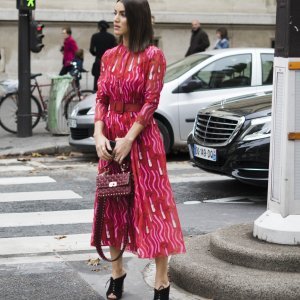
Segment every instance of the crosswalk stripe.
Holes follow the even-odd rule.
[[[27,177],[6,177],[0,178],[0,185],[13,185],[28,184],[41,183],[45,183],[56,182],[55,180],[48,176],[29,176]]]
[[[91,233],[88,234],[81,234],[67,235],[65,238],[59,239],[55,236],[37,236],[29,237],[7,238],[0,238],[0,256],[11,255],[17,255],[47,253],[57,251],[87,251],[96,249],[90,245]]]
[[[60,262],[67,261],[71,262],[84,261],[88,262],[89,259],[95,259],[99,257],[95,249],[93,252],[82,253],[76,254],[62,254],[60,253],[59,255],[55,253],[50,255],[40,256],[27,256],[23,257],[23,256],[12,257],[6,258],[8,257],[2,258],[0,256],[0,265],[17,265],[24,264],[39,263],[43,263]],[[123,257],[127,258],[134,257],[136,256],[132,253],[128,252],[124,252]],[[103,251],[106,256],[110,257],[109,250],[108,252],[108,247],[103,247]]]
[[[81,199],[82,197],[76,193],[70,190],[62,190],[60,191],[50,191],[30,192],[26,192],[4,193],[0,193],[0,203],[3,202],[12,202],[27,201],[48,200],[52,200],[73,199]]]
[[[188,176],[188,174],[187,173],[187,177],[182,176],[178,176],[170,175],[169,176],[170,183],[178,183],[195,182],[214,181],[232,180],[236,180],[235,179],[228,177],[220,175],[210,176],[202,176],[201,174],[198,176]]]
[[[20,164],[24,163],[16,159],[1,159],[0,162],[1,167],[2,165],[15,164]]]
[[[27,171],[31,171],[35,169],[33,167],[25,166],[21,166],[15,165],[17,166],[0,166],[0,171],[1,173],[8,172],[14,172]]]
[[[184,169],[189,170],[194,168],[192,166],[191,163],[183,162],[184,163],[172,162],[168,162],[167,165],[167,170],[169,171],[178,170],[182,170]]]
[[[93,209],[89,209],[87,210],[78,210],[56,211],[36,212],[18,213],[14,213],[0,214],[0,227],[4,228],[7,227],[30,226],[53,225],[78,224],[88,223],[92,223],[93,217]]]

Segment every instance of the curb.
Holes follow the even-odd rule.
[[[36,149],[21,151],[22,150],[7,152],[9,153],[3,153],[5,154],[0,153],[0,158],[15,157],[21,156],[32,155],[32,153],[38,153],[42,155],[53,155],[65,153],[69,153],[73,151],[73,149],[71,146],[67,145],[56,145],[54,146],[46,147],[44,148]]]

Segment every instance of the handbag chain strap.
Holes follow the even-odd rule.
[[[120,168],[122,172],[129,171],[130,169],[130,159],[125,159],[125,160],[120,166]],[[100,174],[102,170],[103,171],[107,170],[107,169],[114,161],[112,160],[110,161],[109,161],[107,165],[102,167],[99,171],[98,173]]]

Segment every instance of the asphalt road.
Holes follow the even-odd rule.
[[[97,164],[94,157],[87,156],[61,157],[47,157],[31,158],[27,161],[7,160],[0,160],[0,291],[1,299],[9,300],[14,299],[102,299],[105,290],[104,286],[110,272],[110,265],[102,262],[94,266],[88,264],[88,259],[97,258],[95,250],[89,246]],[[251,222],[266,210],[266,190],[245,185],[229,178],[207,173],[191,166],[185,154],[178,154],[168,158],[168,170],[185,236],[203,234],[231,224]],[[126,284],[132,288],[124,295],[124,299],[152,299],[152,289],[142,278],[146,278],[147,283],[151,282],[151,261],[138,259],[127,253],[124,260],[129,274]],[[173,289],[172,299],[190,299],[187,294],[183,297],[178,290]],[[191,299],[198,299],[191,295]]]

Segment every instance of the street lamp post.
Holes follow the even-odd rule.
[[[273,243],[293,245],[300,244],[300,0],[277,0],[276,36],[275,38],[274,81],[272,104],[272,132],[270,150],[270,166],[268,192],[268,210],[255,221],[253,235],[260,239]]]

